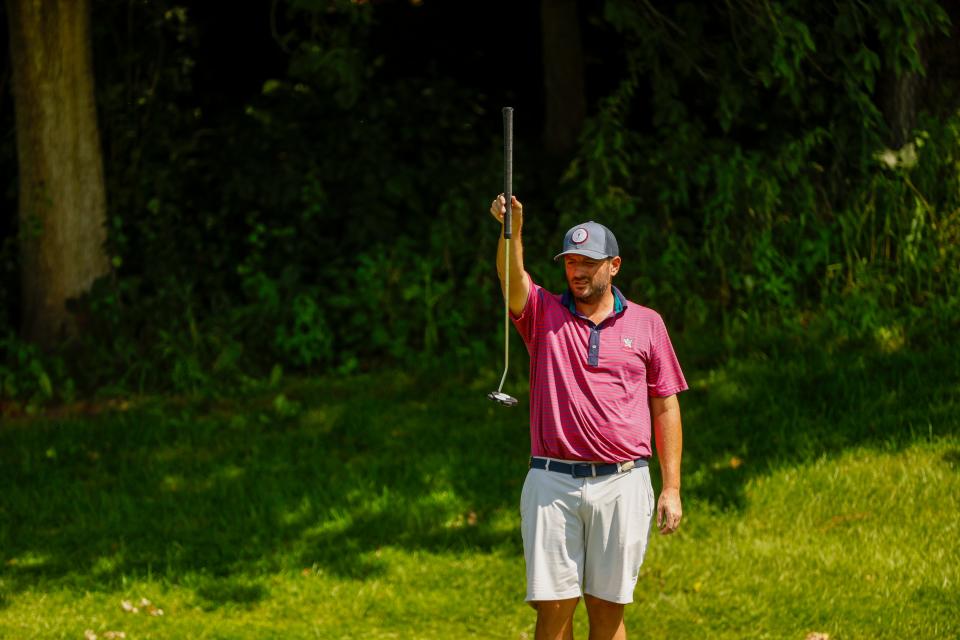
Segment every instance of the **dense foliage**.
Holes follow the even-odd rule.
[[[706,319],[714,310],[749,314],[766,309],[795,310],[826,303],[839,311],[854,311],[846,319],[870,327],[884,309],[956,312],[960,194],[956,87],[949,85],[928,91],[926,109],[899,148],[891,149],[896,132],[887,124],[904,106],[884,117],[884,88],[902,77],[926,73],[921,53],[950,31],[947,13],[936,2],[822,3],[745,1],[723,5],[678,5],[671,17],[655,12],[648,4],[608,3],[606,16],[626,38],[630,72],[596,117],[568,176],[585,206],[589,203],[617,226],[637,229],[637,247],[661,246],[662,251],[642,251],[634,282],[652,298],[667,296],[669,308],[687,308],[687,315]]]
[[[76,306],[84,319],[83,337],[56,354],[43,354],[16,339],[16,229],[5,229],[0,300],[5,307],[1,396],[38,399],[71,397],[75,389],[194,389],[289,371],[354,370],[386,363],[413,365],[436,359],[471,366],[492,364],[499,349],[500,305],[492,261],[497,231],[484,211],[500,186],[500,106],[517,95],[489,95],[436,65],[399,73],[378,44],[406,3],[297,0],[274,3],[269,19],[286,71],[258,79],[259,95],[205,111],[193,71],[202,36],[191,9],[170,2],[138,3],[105,0],[95,3],[97,82],[108,182],[111,256],[117,271]],[[956,54],[949,2],[902,0],[817,2],[748,0],[725,2],[582,2],[583,26],[607,42],[613,89],[595,98],[575,156],[558,161],[538,151],[535,135],[518,130],[517,189],[527,205],[528,270],[555,289],[563,282],[549,259],[564,229],[588,217],[616,229],[626,264],[618,283],[631,297],[662,311],[677,329],[719,327],[728,335],[770,320],[802,327],[814,319],[829,331],[902,345],[913,327],[957,328],[960,248],[960,121],[956,86],[938,81]],[[11,166],[13,148],[8,135],[0,149]],[[924,89],[897,102],[904,86]]]

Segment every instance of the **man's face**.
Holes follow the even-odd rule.
[[[572,294],[577,301],[586,304],[595,304],[599,302],[611,285],[612,277],[618,272],[621,260],[619,256],[600,260],[577,254],[567,254],[564,258],[566,277]]]

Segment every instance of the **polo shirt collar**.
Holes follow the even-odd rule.
[[[614,296],[614,307],[613,311],[614,315],[621,313],[627,306],[627,300],[616,286],[611,285]],[[569,288],[562,294],[561,303],[574,315],[580,315],[576,308],[575,300]]]

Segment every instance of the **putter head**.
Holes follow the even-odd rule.
[[[497,391],[492,391],[486,396],[490,399],[502,405],[511,407],[518,405],[518,400],[504,393]]]

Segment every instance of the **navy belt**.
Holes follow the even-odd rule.
[[[570,475],[577,478],[588,477],[598,477],[627,471],[633,468],[647,466],[649,460],[642,458],[621,463],[566,463],[545,458],[531,457],[529,468],[553,471]]]

